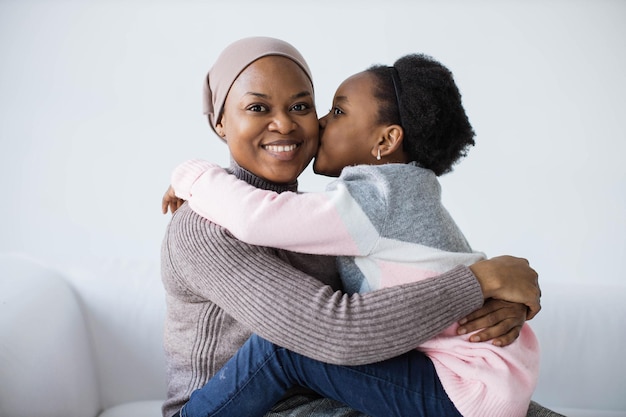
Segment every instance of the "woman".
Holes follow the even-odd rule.
[[[531,318],[540,308],[536,274],[523,259],[504,257],[479,262],[469,267],[458,267],[433,279],[363,294],[346,295],[341,290],[334,258],[300,254],[246,244],[236,239],[225,229],[200,217],[185,204],[175,213],[167,230],[162,249],[162,277],[167,293],[167,313],[165,329],[165,346],[168,369],[168,397],[163,408],[163,416],[169,417],[178,411],[194,390],[201,387],[243,344],[253,332],[272,342],[298,353],[327,363],[358,365],[392,358],[408,351],[483,305],[484,299],[495,298],[525,304]],[[301,55],[289,44],[272,38],[247,38],[234,43],[224,50],[209,73],[205,87],[205,109],[212,127],[227,143],[232,158],[231,173],[256,187],[279,192],[297,190],[297,178],[312,159],[317,149],[319,128],[314,105],[314,93],[309,69]],[[293,391],[273,409],[277,415],[361,416],[335,402],[322,399],[308,392]],[[520,322],[503,321],[498,309],[496,321],[503,323],[483,334],[487,338],[504,335],[505,340]]]

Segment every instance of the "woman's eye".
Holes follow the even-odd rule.
[[[265,106],[259,104],[255,104],[248,107],[248,110],[254,112],[262,112],[267,110]]]
[[[304,103],[301,103],[294,105],[292,108],[293,111],[295,111],[299,112],[308,110],[310,108],[308,104]]]

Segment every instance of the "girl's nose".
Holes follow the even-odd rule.
[[[319,123],[320,129],[324,129],[326,126],[327,125],[327,121],[328,115],[326,115],[319,119]]]

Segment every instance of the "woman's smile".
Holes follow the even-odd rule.
[[[275,157],[281,160],[290,160],[296,157],[296,153],[300,148],[302,144],[302,141],[295,143],[293,141],[285,140],[274,142],[268,144],[260,145],[264,150],[271,154]]]

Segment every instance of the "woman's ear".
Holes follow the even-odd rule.
[[[219,136],[223,138],[225,137],[225,134],[224,129],[222,123],[218,123],[217,125],[216,123],[215,129]]]
[[[385,157],[394,154],[403,152],[402,146],[403,138],[403,130],[401,126],[397,125],[390,125],[385,127],[376,145],[372,150],[372,155],[377,159]]]

